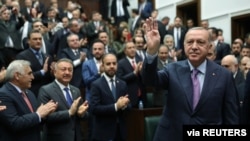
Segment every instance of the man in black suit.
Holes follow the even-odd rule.
[[[131,24],[131,29],[130,30],[133,37],[134,33],[135,29],[136,29],[140,28],[142,19],[139,14],[139,13],[138,9],[132,9],[131,12],[132,10],[131,14],[132,12],[131,17],[133,18],[133,22]]]
[[[107,32],[105,31],[100,31],[98,34],[98,39],[102,41],[104,43],[105,47],[105,53],[111,53],[116,54],[116,52],[113,47],[109,44],[109,37]]]
[[[19,13],[17,13],[18,17],[18,22],[10,19],[11,13],[11,12],[5,5],[0,8],[0,32],[1,30],[0,39],[0,51],[3,52],[5,63],[5,67],[7,67],[10,62],[14,60],[16,55],[21,51],[23,50],[22,46],[21,45],[21,35],[19,31],[19,29],[23,26],[24,22],[23,18],[22,20],[22,15]]]
[[[0,90],[1,105],[4,105],[8,108],[0,112],[0,133],[1,131],[0,140],[3,141],[26,141],[24,140],[41,141],[40,133],[42,125],[42,121],[50,114],[56,110],[58,106],[56,102],[50,100],[46,102],[39,106],[36,98],[32,91],[28,90],[31,86],[31,83],[34,78],[29,62],[24,60],[15,60],[8,66],[6,76],[7,81],[4,85]]]
[[[114,18],[115,22],[115,25],[118,26],[119,26],[120,22],[124,21],[127,22],[128,22],[129,17],[130,19],[129,13],[127,7],[131,5],[130,4],[128,0],[113,0],[111,6],[111,17]]]
[[[74,70],[73,76],[71,82],[70,80],[70,84],[74,86],[79,88],[83,88],[84,82],[83,84],[83,79],[81,79],[82,71],[82,64],[87,58],[86,59],[87,50],[82,50],[84,49],[80,48],[80,43],[78,35],[74,34],[70,34],[67,38],[67,42],[69,46],[69,48],[67,48],[63,49],[59,57],[60,58],[67,58],[71,60],[73,62]]]
[[[28,40],[29,48],[28,48],[21,52],[16,56],[16,59],[21,60],[26,60],[30,62],[34,77],[34,79],[32,82],[33,85],[32,85],[30,89],[36,96],[38,95],[38,91],[41,86],[48,83],[52,81],[53,75],[52,77],[51,71],[52,57],[43,53],[41,50],[42,44],[42,33],[41,35],[40,31],[34,30],[30,32],[28,36]]]
[[[91,92],[91,103],[90,105],[93,116],[94,123],[93,126],[93,141],[110,141],[108,140],[117,141],[126,141],[126,129],[125,112],[130,108],[129,101],[130,101],[128,97],[127,88],[126,82],[120,79],[116,76],[117,64],[117,57],[113,54],[105,54],[102,59],[102,66],[104,70],[104,75],[92,83]],[[108,126],[108,131],[107,129]]]
[[[216,57],[215,61],[220,62],[221,62],[222,58],[227,55],[231,54],[231,49],[229,45],[224,43],[219,42],[217,36],[218,38],[218,32],[217,28],[213,27],[209,27],[208,30],[212,35],[212,41],[214,42],[216,51]]]
[[[81,126],[80,121],[87,116],[88,102],[86,101],[83,102],[81,97],[80,90],[74,86],[69,84],[72,78],[73,72],[73,62],[70,60],[65,58],[58,60],[55,64],[55,68],[54,72],[55,80],[49,84],[45,85],[40,88],[39,93],[38,99],[40,103],[45,103],[51,100],[58,102],[58,107],[55,112],[48,116],[45,125],[44,131],[46,136],[47,141],[82,141]]]
[[[182,60],[186,58],[185,56],[184,47],[184,43],[183,45],[185,34],[186,34],[186,30],[182,25],[182,19],[179,17],[175,17],[174,22],[174,28],[173,28],[170,30],[168,30],[168,34],[170,34],[174,37],[175,47],[175,51],[176,49],[178,53],[177,56],[178,60]]]
[[[126,56],[119,61],[118,64],[117,76],[123,80],[127,83],[128,89],[129,98],[131,102],[132,107],[134,107],[138,108],[139,99],[140,100],[142,100],[145,106],[146,104],[146,99],[145,97],[146,93],[146,89],[142,82],[140,75],[140,68],[142,64],[142,60],[137,56],[136,55],[136,48],[134,43],[132,42],[127,42],[125,45],[124,52]]]

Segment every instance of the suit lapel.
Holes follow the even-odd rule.
[[[183,64],[185,66],[181,66],[177,68],[177,74],[179,81],[183,87],[183,89],[185,92],[186,96],[190,109],[192,109],[192,96],[193,92],[192,87],[192,82],[191,77],[190,68],[187,61],[184,61]]]
[[[204,79],[204,81],[202,90],[199,102],[198,103],[196,109],[197,111],[202,105],[203,104],[204,104],[207,99],[209,95],[211,90],[213,90],[216,85],[216,82],[218,82],[219,74],[218,70],[212,62],[208,61],[207,60],[206,73]]]
[[[24,100],[21,94],[19,93],[18,92],[15,87],[13,87],[10,83],[6,83],[6,86],[7,88],[11,93],[15,100],[16,98],[18,103],[19,102],[21,105],[24,105],[19,107],[24,109],[22,110],[26,112],[24,113],[31,113],[31,112],[28,106]],[[35,112],[34,104],[30,98],[31,97],[27,95],[29,100],[30,100],[30,104],[31,102],[32,107],[34,110]]]
[[[54,89],[53,92],[55,92],[58,96],[61,101],[63,101],[63,102],[65,105],[66,106],[69,108],[70,108],[67,102],[63,93],[60,88],[56,83],[57,82],[54,82],[53,89]]]
[[[102,78],[102,84],[104,85],[103,88],[108,88],[104,91],[109,93],[106,93],[108,97],[110,97],[115,101],[116,101],[114,97],[113,96],[112,92],[107,81],[103,75]],[[117,82],[116,81],[118,80],[115,80],[116,84],[115,82],[116,90],[116,97],[117,95]],[[108,89],[108,90],[107,91],[107,89]]]

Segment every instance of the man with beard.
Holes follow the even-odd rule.
[[[241,50],[243,45],[243,43],[242,39],[238,38],[237,38],[233,41],[231,49],[231,53],[238,59],[239,62],[241,57],[240,54]]]
[[[125,82],[120,79],[116,77],[117,65],[117,57],[113,54],[104,54],[102,61],[102,66],[104,70],[103,76],[93,82],[91,88],[91,112],[94,118],[93,119],[94,124],[93,129],[93,134],[98,136],[93,136],[93,141],[102,141],[106,140],[119,141],[125,141],[126,134],[125,113],[130,106],[129,101],[127,90],[126,82]],[[108,131],[107,129],[108,126]]]

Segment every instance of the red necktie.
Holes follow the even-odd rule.
[[[31,112],[34,112],[31,104],[26,94],[24,93],[26,92],[23,92],[21,93],[23,98]]]
[[[134,70],[136,67],[135,63],[136,62],[132,61],[132,66]]]

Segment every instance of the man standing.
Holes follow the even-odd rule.
[[[55,81],[41,87],[39,93],[38,99],[41,103],[45,103],[51,100],[58,102],[58,109],[52,114],[48,116],[46,122],[44,131],[46,136],[47,141],[82,141],[81,128],[80,120],[84,117],[87,111],[88,107],[88,101],[82,102],[81,97],[80,90],[74,86],[69,84],[72,78],[73,70],[73,64],[71,60],[67,59],[61,59],[56,62],[54,71]]]
[[[40,141],[41,137],[40,136],[40,130],[42,126],[42,122],[46,117],[57,109],[58,104],[50,99],[39,106],[35,96],[32,91],[28,90],[31,86],[31,82],[34,78],[32,71],[30,67],[30,63],[28,61],[20,60],[15,60],[8,66],[6,74],[6,79],[7,81],[0,90],[1,105],[4,105],[8,108],[0,112],[0,133],[1,131],[0,140],[3,141],[26,141],[24,140]]]
[[[38,95],[38,91],[41,86],[47,84],[52,81],[52,76],[50,70],[50,66],[52,62],[52,57],[50,57],[45,54],[41,51],[42,43],[42,35],[39,30],[34,30],[29,33],[28,40],[29,48],[28,48],[21,52],[16,56],[16,59],[20,60],[21,59],[29,61],[31,64],[31,68],[33,72],[34,78],[33,82],[32,80],[32,85],[30,89],[36,96]]]
[[[167,67],[160,71],[157,71],[157,53],[160,42],[160,37],[157,28],[157,24],[156,26],[151,18],[147,20],[147,57],[142,70],[144,82],[148,84],[153,84],[156,86],[160,86],[168,90],[167,101],[163,113],[163,115],[160,121],[154,137],[154,141],[182,141],[183,133],[183,125],[232,125],[239,124],[239,106],[238,97],[231,72],[209,60],[206,59],[207,54],[210,47],[211,37],[208,31],[201,27],[189,29],[185,36],[184,43],[184,48],[187,60],[180,61],[167,65]]]
[[[127,83],[116,77],[117,65],[117,57],[113,54],[105,54],[102,59],[102,65],[104,69],[104,73],[103,76],[92,83],[91,92],[91,111],[93,115],[93,141],[102,141],[106,140],[119,141],[126,141],[126,134],[125,111],[130,107],[129,102],[126,84]],[[108,126],[108,131],[107,129]]]

